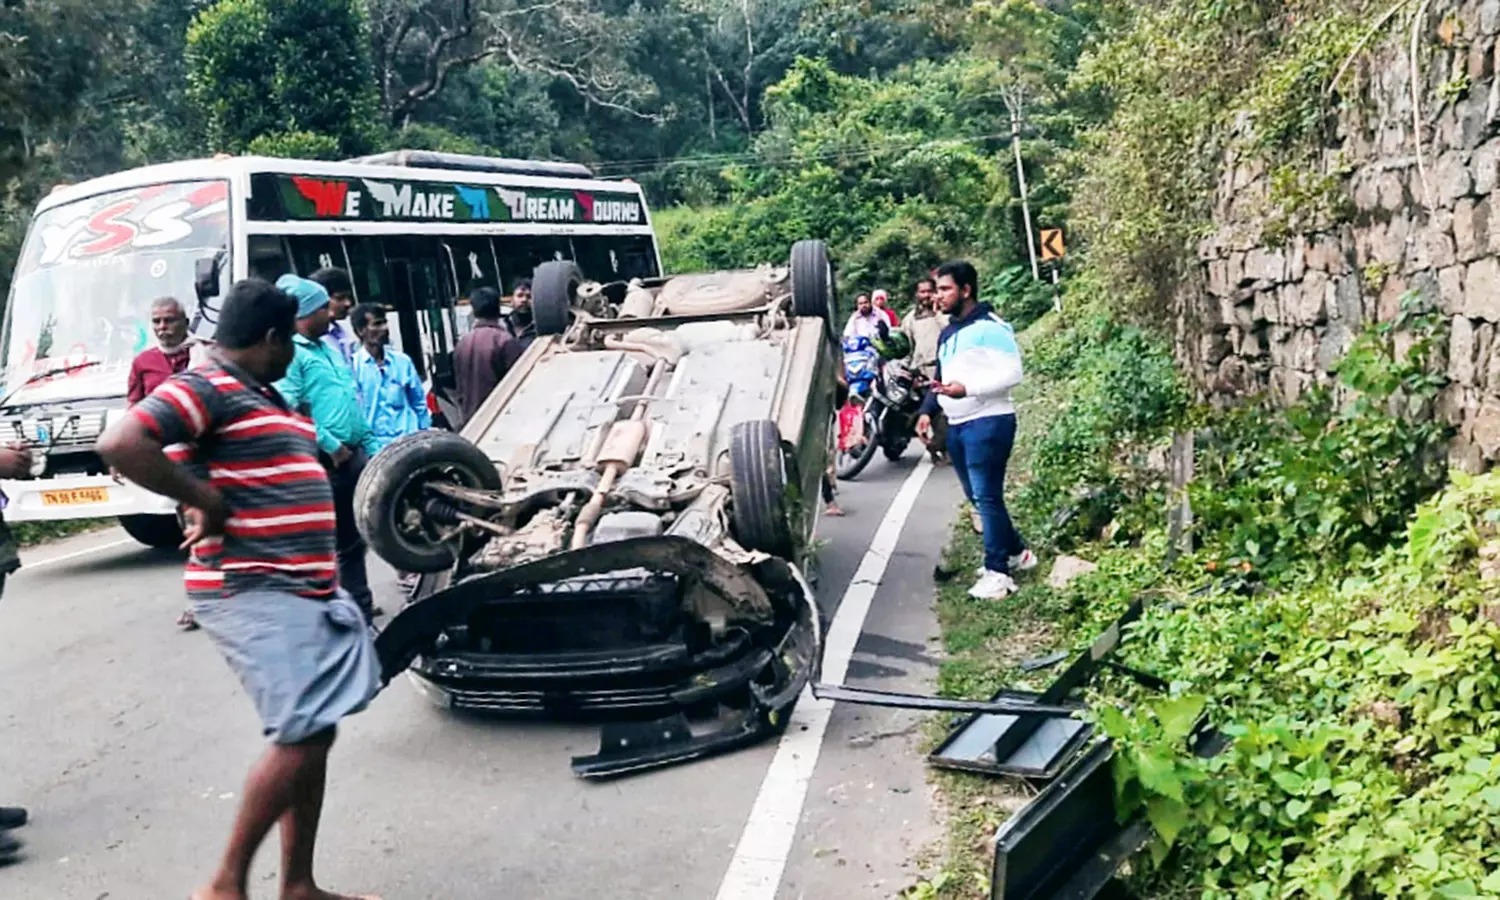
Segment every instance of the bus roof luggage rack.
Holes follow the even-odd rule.
[[[432,151],[402,149],[348,159],[344,161],[353,164],[384,165],[567,178],[591,179],[595,177],[591,169],[579,163],[539,161]]]

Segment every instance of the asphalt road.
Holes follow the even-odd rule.
[[[251,704],[204,635],[179,633],[172,624],[182,605],[179,559],[146,551],[113,530],[30,551],[0,600],[0,801],[31,806],[27,858],[0,871],[0,896],[12,900],[128,900],[183,897],[205,877],[222,846],[246,770],[261,748]],[[393,683],[366,712],[347,721],[333,755],[317,865],[321,881],[338,890],[378,891],[387,900],[530,898],[713,898],[728,894],[725,877],[777,747],[774,742],[715,759],[603,784],[586,783],[570,773],[569,757],[597,749],[597,732],[588,726],[524,725],[459,717],[434,708],[404,678]],[[803,804],[781,811],[798,821],[775,898],[891,898],[917,877],[912,859],[939,836],[918,745],[919,718],[908,713],[839,704],[833,710]],[[935,675],[931,574],[959,494],[949,469],[934,469],[906,520],[875,595],[848,670],[848,683],[898,689],[929,689]],[[876,460],[858,481],[840,486],[847,518],[823,518],[820,601],[829,615],[838,607],[898,489],[915,467],[915,448],[900,465]],[[276,897],[274,834],[255,867],[256,897]],[[394,575],[376,563],[376,591],[393,608]]]

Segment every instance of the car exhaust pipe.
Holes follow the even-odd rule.
[[[597,464],[603,467],[602,476],[590,498],[577,517],[569,549],[576,550],[586,547],[593,529],[602,513],[607,496],[618,477],[637,462],[646,443],[648,429],[644,418],[648,404],[638,402],[628,420],[614,422],[598,453]],[[647,382],[646,393],[652,393],[665,369],[665,362],[659,361],[653,368]]]

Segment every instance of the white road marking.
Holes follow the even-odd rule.
[[[833,707],[833,701],[817,699],[805,688],[769,767],[717,895],[717,900],[773,900],[780,884]],[[909,514],[933,467],[925,453],[892,501],[842,599],[828,633],[823,658],[822,677],[825,682],[842,683],[873,600]]]
[[[22,571],[30,570],[55,564],[90,555],[113,548],[136,543],[133,539],[128,537],[102,544],[90,546],[56,556],[34,561],[23,560]]]

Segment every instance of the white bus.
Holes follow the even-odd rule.
[[[287,272],[305,275],[330,264],[350,271],[358,301],[377,301],[391,309],[392,341],[411,355],[438,399],[453,396],[453,348],[468,324],[466,298],[481,285],[497,288],[504,297],[543,260],[572,258],[591,279],[659,276],[662,266],[645,198],[634,182],[596,179],[584,166],[398,150],[343,163],[230,156],[144,167],[53,190],[35,211],[12,282],[0,338],[0,441],[23,441],[36,449],[35,480],[0,482],[7,499],[4,515],[8,522],[117,517],[135,539],[152,546],[175,546],[181,540],[172,501],[112,478],[92,448],[102,430],[124,411],[128,369],[135,356],[155,343],[148,321],[153,300],[170,295],[182,302],[199,337],[212,338],[218,304],[231,282],[253,275],[272,280]]]

